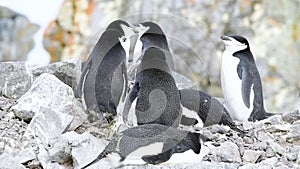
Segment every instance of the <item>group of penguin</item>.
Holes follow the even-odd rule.
[[[224,106],[217,100],[204,92],[192,89],[178,89],[174,76],[175,68],[172,56],[166,36],[159,25],[150,21],[132,25],[123,20],[116,20],[110,23],[99,39],[91,52],[87,61],[82,64],[82,72],[75,92],[77,97],[80,98],[86,110],[90,113],[98,114],[100,119],[108,118],[107,114],[127,125],[127,129],[114,136],[97,158],[87,164],[83,169],[104,158],[109,160],[114,167],[129,164],[157,164],[171,162],[197,162],[201,160],[200,154],[201,144],[209,139],[195,130],[215,124],[223,124],[239,132],[245,133],[234,124],[233,120],[244,121],[251,121],[262,120],[274,114],[265,112],[263,101],[262,84],[248,41],[244,37],[236,35],[227,36],[223,35],[221,37],[226,47],[222,58],[221,79],[225,100]],[[185,127],[192,127],[194,131],[185,130]]]

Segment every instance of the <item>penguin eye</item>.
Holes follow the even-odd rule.
[[[178,151],[181,151],[182,149],[183,148],[179,145],[176,146],[178,147],[176,147]]]

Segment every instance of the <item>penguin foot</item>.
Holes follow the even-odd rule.
[[[272,116],[276,114],[272,113],[268,113],[268,112],[261,113],[263,112],[254,112],[256,113],[252,113],[248,119],[248,121],[252,121],[253,122],[262,120]]]

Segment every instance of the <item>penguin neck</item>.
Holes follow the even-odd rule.
[[[252,54],[252,53],[249,48],[246,48],[246,49],[239,51],[236,52],[232,54],[233,56],[241,59],[242,58],[251,62],[255,63],[255,60],[253,55]]]
[[[141,71],[149,69],[156,69],[169,73],[171,76],[171,72],[169,67],[165,60],[158,58],[150,58],[152,59],[148,59],[143,61],[142,62],[139,67],[139,71]]]

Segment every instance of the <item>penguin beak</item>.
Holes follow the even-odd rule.
[[[221,37],[220,38],[224,41],[231,41],[229,37],[225,35],[221,35]]]
[[[139,24],[136,23],[132,25],[135,27],[139,27]]]

